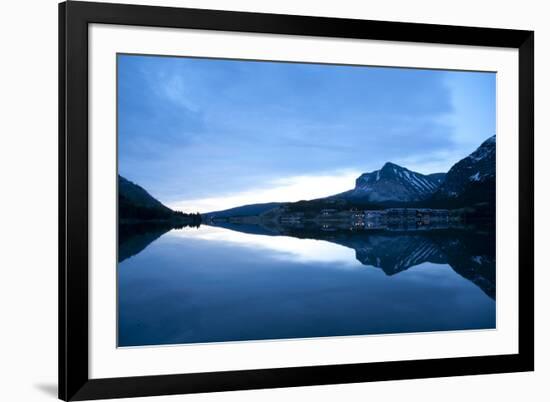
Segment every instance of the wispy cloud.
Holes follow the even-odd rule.
[[[192,99],[188,85],[186,85],[183,77],[175,73],[169,73],[162,71],[157,76],[151,83],[157,95],[161,101],[164,100],[171,102],[180,107],[186,110],[189,110],[195,113],[199,111],[198,105]]]

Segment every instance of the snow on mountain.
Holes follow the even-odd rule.
[[[456,163],[449,171],[446,175],[445,179],[435,196],[440,198],[445,197],[458,197],[474,184],[478,184],[495,179],[496,171],[496,136],[492,136],[481,144],[473,153]]]
[[[390,162],[387,162],[381,169],[368,173],[362,174],[356,181],[356,185],[354,189],[336,196],[339,198],[352,199],[373,202],[391,201],[402,202],[419,201],[427,198],[435,192],[439,187],[445,175],[444,173],[439,173],[428,175],[424,175],[410,170]]]

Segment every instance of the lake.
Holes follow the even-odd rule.
[[[398,333],[485,329],[496,328],[495,288],[495,248],[494,229],[466,228],[423,230],[321,231],[279,234],[255,232],[246,227],[234,228],[203,225],[178,229],[159,227],[144,227],[119,230],[118,299],[118,346],[157,345]]]

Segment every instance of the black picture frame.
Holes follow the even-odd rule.
[[[481,374],[528,371],[534,370],[534,32],[530,31],[330,18],[192,9],[70,1],[59,5],[59,398],[65,400],[82,400],[283,387]],[[317,366],[98,379],[89,379],[88,320],[88,211],[88,27],[90,23],[179,28],[223,31],[296,35],[515,48],[519,50],[519,150],[519,262],[519,342],[517,354]]]

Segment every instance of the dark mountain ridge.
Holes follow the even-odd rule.
[[[242,216],[259,215],[267,211],[285,204],[281,202],[269,202],[271,203],[250,204],[227,209],[220,211],[214,211],[203,214],[202,215],[206,217],[211,216],[221,217]]]
[[[170,209],[148,193],[144,188],[118,175],[118,209],[119,223],[124,224],[150,222],[165,222],[175,227],[183,225],[200,224],[201,219],[199,214],[185,214],[181,212]]]
[[[477,183],[482,183],[494,179],[496,175],[496,136],[492,136],[481,144],[474,152],[451,167],[440,187],[434,195],[435,198],[457,198],[467,190],[470,185]]]
[[[448,208],[455,208],[466,207],[475,208],[475,215],[495,218],[496,209],[496,137],[492,136],[481,144],[472,154],[456,163],[448,172],[444,181],[441,186],[429,200],[429,206],[444,206]]]

